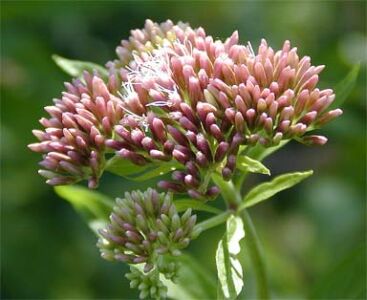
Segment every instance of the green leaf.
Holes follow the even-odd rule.
[[[237,167],[239,169],[245,172],[258,173],[268,175],[270,175],[270,170],[266,167],[259,161],[251,158],[247,156],[241,156],[238,158]]]
[[[222,292],[225,299],[234,299],[238,296],[242,289],[244,284],[243,281],[243,272],[241,264],[238,258],[238,254],[241,252],[240,241],[245,235],[243,223],[240,217],[231,215],[228,219],[226,226],[226,231],[223,238],[219,242],[216,253],[216,261],[219,283],[221,286]]]
[[[173,283],[173,282],[162,277],[162,280],[168,289],[168,297],[173,299],[182,300],[189,300],[211,299],[215,299],[216,295],[216,281],[214,277],[209,273],[207,269],[203,268],[202,264],[196,260],[191,256],[185,254],[173,259],[180,263],[178,274],[178,279],[177,283]]]
[[[141,175],[132,177],[127,177],[130,179],[136,181],[145,181],[156,177],[161,176],[167,173],[175,170],[179,168],[180,166],[177,162],[173,161],[169,162],[153,163],[153,168],[151,168],[145,172]]]
[[[259,143],[255,146],[251,147],[247,154],[247,156],[251,157],[253,159],[257,159],[255,160],[261,161],[271,154],[275,152],[287,144],[290,140],[282,140],[277,146],[267,147],[265,147]]]
[[[124,159],[116,155],[107,161],[105,170],[133,181],[144,181],[160,176],[177,169],[181,166],[177,162],[173,161],[169,162],[152,163],[142,166],[137,165],[131,162],[130,160]]]
[[[117,175],[124,177],[128,177],[128,175],[137,174],[142,172],[149,168],[149,166],[148,165],[140,166],[133,163],[129,160],[123,158],[117,155],[116,155],[109,159],[106,164],[105,169],[105,170]]]
[[[348,97],[352,91],[356,83],[358,76],[360,68],[360,64],[356,64],[352,69],[346,76],[343,80],[339,82],[335,88],[335,92],[336,98],[332,105],[331,106],[332,109],[336,108],[341,107]]]
[[[96,70],[100,76],[104,79],[108,77],[108,73],[107,69],[95,63],[76,60],[72,60],[62,57],[58,55],[52,55],[52,58],[55,62],[64,72],[73,77],[82,77],[83,73],[83,71],[87,71],[91,73],[92,73]]]
[[[178,212],[182,212],[188,209],[188,208],[192,208],[194,210],[204,211],[215,214],[221,213],[221,210],[218,209],[214,207],[208,205],[200,201],[191,199],[177,199],[174,203],[176,208]]]
[[[112,210],[114,201],[112,199],[98,192],[90,190],[86,188],[79,186],[74,185],[74,186],[68,185],[70,186],[58,186],[54,188],[56,194],[65,200],[67,200],[74,208],[85,220],[94,233],[98,233],[98,230],[104,226]]]
[[[281,191],[289,188],[297,184],[313,174],[313,170],[308,170],[310,171],[289,173],[281,175],[275,178],[271,181],[260,184],[252,189],[245,197],[242,204],[239,209],[243,209],[254,205],[271,197],[277,193]]]

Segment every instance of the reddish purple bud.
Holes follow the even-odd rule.
[[[210,127],[210,131],[213,136],[219,141],[222,141],[223,139],[224,138],[222,133],[220,129],[217,124],[212,124]]]
[[[154,149],[149,151],[149,155],[154,159],[162,160],[165,161],[169,161],[170,159],[170,157],[163,152],[159,150]]]
[[[179,171],[174,171],[172,174],[172,179],[176,181],[183,182],[185,178],[186,174],[185,172]]]
[[[206,196],[211,197],[209,198],[214,198],[218,196],[220,192],[220,191],[219,187],[215,186],[210,187],[207,191]]]
[[[197,138],[197,146],[198,150],[199,150],[206,156],[208,160],[211,160],[211,156],[212,158],[210,147],[205,137],[200,133],[199,133],[196,138]]]
[[[206,156],[200,151],[196,152],[196,161],[199,166],[204,168],[208,166],[209,164],[209,162]]]
[[[190,174],[189,174],[185,176],[184,181],[187,186],[192,187],[197,187],[199,186],[199,182],[195,177]]]
[[[192,131],[196,133],[198,132],[198,128],[195,125],[195,124],[190,121],[187,117],[183,116],[184,117],[181,117],[179,121],[182,126],[187,130],[188,130]]]
[[[164,143],[163,148],[164,153],[169,154],[171,154],[175,146],[175,145],[172,141],[168,140]]]
[[[153,118],[151,126],[151,129],[154,135],[157,139],[163,143],[166,141],[166,132],[164,124],[162,120],[157,118]]]
[[[222,175],[225,180],[229,180],[232,176],[233,173],[231,169],[227,167],[225,167],[224,169],[223,167],[222,174]]]
[[[235,125],[237,132],[243,132],[245,128],[245,123],[242,113],[238,112],[235,115]]]
[[[216,150],[215,155],[215,161],[218,162],[222,161],[226,154],[229,148],[229,144],[226,142],[220,142]]]
[[[185,190],[185,189],[183,185],[170,182],[166,181],[161,181],[158,183],[158,187],[163,189],[175,192],[184,192]]]
[[[344,112],[340,109],[334,109],[336,110],[332,110],[324,114],[316,121],[316,125],[319,126],[321,126],[329,122],[342,114]]]
[[[178,143],[185,146],[189,146],[189,143],[187,139],[183,133],[182,133],[176,128],[168,124],[167,129],[169,133],[177,143]]]
[[[312,135],[308,136],[304,136],[301,141],[307,145],[316,145],[320,146],[326,144],[328,139],[326,137],[317,135]]]
[[[117,154],[123,158],[131,160],[134,163],[138,165],[145,165],[146,163],[146,159],[141,155],[128,150],[124,148],[117,152]]]
[[[157,148],[156,147],[156,146],[152,138],[148,137],[144,137],[141,141],[141,143],[144,148],[145,149],[149,151]]]
[[[246,116],[245,115],[246,119],[246,120],[248,124],[252,127],[254,124],[254,123],[256,116],[256,111],[253,109],[249,109],[248,111],[247,109]]]
[[[176,149],[174,149],[172,153],[172,156],[179,162],[183,164],[184,164],[189,160],[189,156],[186,154]]]
[[[205,200],[205,196],[204,198],[203,195],[199,192],[198,191],[193,189],[189,189],[187,192],[190,197],[196,199],[201,200]]]
[[[196,107],[197,113],[202,122],[205,122],[207,114],[211,112],[214,113],[217,111],[216,107],[209,103],[202,102],[198,102]]]
[[[303,116],[300,120],[300,122],[306,124],[306,125],[310,125],[315,120],[317,116],[317,111],[312,111],[310,112],[309,112]]]

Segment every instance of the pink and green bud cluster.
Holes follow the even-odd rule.
[[[131,264],[136,264],[145,263],[144,271],[147,272],[151,270],[159,260],[157,256],[168,255],[176,256],[181,254],[180,250],[187,247],[192,239],[196,237],[199,233],[194,227],[196,220],[196,215],[191,215],[191,208],[180,216],[177,211],[173,202],[171,194],[159,194],[154,189],[149,189],[143,193],[139,191],[129,193],[125,193],[125,198],[116,200],[116,204],[110,216],[110,222],[105,229],[100,231],[101,237],[98,243],[102,257],[108,260],[113,260],[120,261]]]
[[[97,76],[86,75],[83,83],[79,81],[67,85],[67,92],[51,106],[45,109],[52,116],[48,119],[40,119],[45,131],[33,131],[40,142],[29,146],[33,150],[44,154],[40,174],[46,177],[49,184],[69,184],[84,179],[89,179],[89,187],[95,187],[104,167],[105,153],[113,151],[119,156],[138,165],[175,161],[180,166],[171,174],[172,180],[160,182],[158,187],[175,192],[188,192],[190,196],[200,199],[214,198],[219,192],[218,187],[210,185],[210,172],[220,172],[225,179],[230,179],[236,168],[236,161],[240,147],[251,147],[259,145],[265,148],[278,145],[281,141],[293,139],[309,145],[322,145],[328,140],[324,137],[307,133],[324,125],[342,113],[341,109],[327,110],[336,97],[331,89],[320,90],[317,86],[319,75],[325,66],[312,66],[309,56],[300,57],[287,40],[279,51],[274,51],[263,39],[256,54],[250,45],[240,44],[237,31],[223,42],[207,35],[203,28],[193,29],[185,23],[174,24],[170,21],[158,24],[148,20],[143,30],[132,30],[130,39],[122,41],[117,49],[118,59],[107,64],[110,72],[109,82],[104,82]]]
[[[54,99],[54,105],[45,107],[45,111],[49,114],[49,118],[41,118],[40,123],[44,126],[45,130],[32,130],[39,142],[27,146],[32,150],[43,154],[43,159],[40,163],[43,169],[39,170],[39,174],[47,178],[47,183],[53,185],[71,184],[84,179],[88,179],[90,188],[97,187],[99,177],[103,171],[105,159],[105,141],[112,136],[115,124],[119,122],[123,116],[122,101],[112,91],[120,90],[120,85],[112,75],[108,83],[106,83],[96,75],[84,73],[83,81],[76,79],[71,83],[65,83],[66,90],[60,99]]]
[[[325,66],[312,66],[309,57],[299,58],[296,48],[292,48],[289,42],[285,42],[281,50],[275,52],[263,39],[256,54],[250,45],[241,45],[238,41],[238,33],[234,32],[224,43],[206,35],[202,28],[194,30],[186,26],[174,26],[170,23],[164,23],[160,26],[149,21],[143,31],[133,31],[129,41],[123,41],[122,45],[129,45],[128,49],[133,49],[130,59],[126,55],[121,61],[109,64],[111,72],[117,72],[123,81],[122,96],[128,112],[115,128],[116,137],[106,143],[112,148],[116,149],[118,155],[137,164],[144,164],[155,161],[169,161],[173,159],[180,163],[184,169],[172,173],[172,181],[159,183],[160,187],[177,192],[188,192],[192,197],[207,199],[219,192],[216,187],[209,187],[204,178],[209,171],[214,169],[221,172],[224,178],[230,179],[236,167],[236,159],[240,145],[251,147],[259,144],[265,147],[277,146],[282,140],[294,139],[307,144],[323,144],[328,140],[324,137],[304,135],[309,131],[319,127],[343,113],[340,109],[326,111],[336,96],[331,89],[319,90],[317,86],[319,74]],[[119,148],[118,141],[125,142],[128,146]],[[121,47],[116,51],[121,53]]]

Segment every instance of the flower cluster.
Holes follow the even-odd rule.
[[[121,87],[116,77],[112,76],[107,84],[97,75],[85,73],[83,77],[83,81],[76,79],[71,83],[65,83],[67,91],[63,93],[61,99],[54,99],[54,105],[45,107],[46,112],[50,115],[50,118],[41,118],[40,123],[45,127],[45,131],[33,130],[33,134],[38,138],[39,142],[28,145],[29,149],[43,154],[43,160],[39,163],[44,169],[39,170],[39,174],[47,178],[47,183],[53,185],[71,184],[84,179],[89,179],[89,187],[93,188],[97,186],[99,177],[103,171],[105,159],[105,140],[113,135],[114,126],[121,120],[123,114],[122,101],[113,91],[117,92]]]
[[[126,53],[130,53],[126,49],[132,50],[131,56],[121,55],[121,45],[117,51],[121,60],[109,64],[110,71],[119,74],[124,83],[123,98],[129,112],[115,128],[116,139],[108,141],[108,145],[117,150],[117,154],[138,164],[143,164],[153,161],[169,161],[174,159],[184,166],[184,170],[172,172],[172,181],[159,183],[160,187],[177,192],[187,191],[192,197],[206,199],[217,194],[217,188],[208,186],[207,175],[214,170],[221,172],[224,178],[229,179],[234,173],[239,146],[252,146],[259,144],[265,147],[277,146],[282,140],[294,139],[307,144],[323,144],[328,140],[323,136],[305,135],[305,133],[323,125],[343,113],[340,109],[326,111],[336,96],[331,89],[320,90],[316,87],[320,73],[325,66],[312,66],[309,57],[299,58],[296,48],[291,48],[289,41],[285,42],[282,49],[275,52],[263,39],[256,55],[250,44],[245,46],[238,43],[238,33],[234,32],[224,43],[206,35],[202,28],[194,30],[187,26],[173,26],[170,22],[159,25],[148,21],[144,31],[133,31],[130,41],[122,41]],[[116,144],[118,140],[125,142],[129,147],[120,147]]]
[[[187,247],[192,239],[196,237],[200,232],[194,228],[196,221],[196,215],[191,215],[191,209],[189,209],[183,214],[180,217],[172,201],[172,195],[168,194],[158,194],[154,189],[149,189],[143,193],[139,191],[129,193],[125,193],[125,199],[116,199],[116,204],[110,217],[110,224],[104,229],[100,231],[101,237],[98,242],[102,257],[108,260],[116,260],[131,264],[136,264],[145,263],[144,271],[148,272],[157,266],[161,272],[169,274],[173,270],[166,270],[157,263],[160,261],[159,257],[167,254],[177,256],[181,254],[180,250]]]
[[[167,299],[167,288],[162,282],[159,277],[159,273],[151,273],[145,274],[137,269],[131,266],[129,274],[128,272],[125,276],[130,282],[130,288],[138,288],[140,292],[138,297],[141,299],[149,298],[150,299]]]
[[[211,172],[220,172],[225,179],[230,179],[235,170],[240,147],[251,147],[257,145],[272,147],[284,140],[294,139],[302,143],[323,145],[327,140],[324,136],[305,134],[324,125],[342,113],[340,109],[327,111],[335,96],[331,89],[319,90],[317,86],[319,74],[325,66],[312,66],[309,56],[300,58],[287,40],[279,51],[274,51],[263,39],[256,54],[250,45],[241,45],[237,31],[223,42],[207,35],[202,28],[194,29],[185,23],[173,24],[170,20],[159,25],[148,20],[143,30],[132,30],[130,39],[122,41],[117,49],[118,59],[107,64],[110,74],[109,82],[105,83],[97,76],[86,75],[84,83],[77,81],[68,86],[61,100],[55,100],[55,106],[45,108],[52,118],[41,120],[41,124],[46,127],[45,131],[33,131],[41,143],[29,145],[31,149],[45,154],[41,165],[47,170],[41,170],[40,174],[48,178],[49,184],[69,184],[88,177],[90,187],[95,187],[104,167],[105,151],[115,151],[117,155],[140,165],[159,162],[176,161],[180,167],[172,173],[172,180],[159,182],[159,187],[176,192],[187,192],[192,197],[205,200],[215,197],[220,190],[210,183]]]

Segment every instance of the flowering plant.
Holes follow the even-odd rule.
[[[219,298],[235,299],[244,286],[243,271],[239,258],[244,244],[247,248],[256,274],[258,296],[266,299],[269,295],[259,242],[247,208],[267,199],[275,194],[296,184],[310,176],[312,171],[287,173],[254,187],[243,196],[240,191],[248,174],[255,173],[270,175],[270,170],[260,161],[292,140],[308,145],[324,145],[327,141],[325,136],[309,134],[342,114],[341,110],[335,107],[333,90],[317,88],[320,73],[325,66],[312,66],[309,56],[299,57],[295,48],[287,40],[280,51],[274,51],[263,39],[256,53],[250,44],[240,45],[237,31],[223,42],[212,38],[201,28],[193,29],[187,24],[167,21],[159,25],[147,19],[144,29],[131,31],[130,39],[122,41],[116,50],[118,58],[106,64],[106,68],[90,63],[68,60],[55,55],[56,63],[75,78],[71,83],[65,83],[66,90],[59,99],[54,99],[54,105],[45,107],[49,117],[39,120],[44,129],[32,131],[39,142],[29,145],[30,149],[43,155],[39,174],[47,179],[48,184],[58,186],[55,191],[82,212],[98,236],[98,247],[104,259],[129,263],[131,271],[126,275],[132,288],[138,288],[140,298],[213,298],[213,288],[204,290],[204,286],[213,284],[202,279],[189,256],[183,254],[182,250],[209,228],[226,223],[226,230],[217,247],[216,256]],[[96,189],[105,171],[136,181],[158,178],[156,187],[143,191],[130,191],[113,203],[107,196],[72,184],[86,180],[90,189]],[[220,196],[224,199],[227,208],[222,212],[209,204]],[[184,276],[201,282],[202,290],[191,291]],[[215,214],[211,218],[198,222],[194,211],[205,211]],[[170,176],[165,180],[159,180],[162,175]]]

